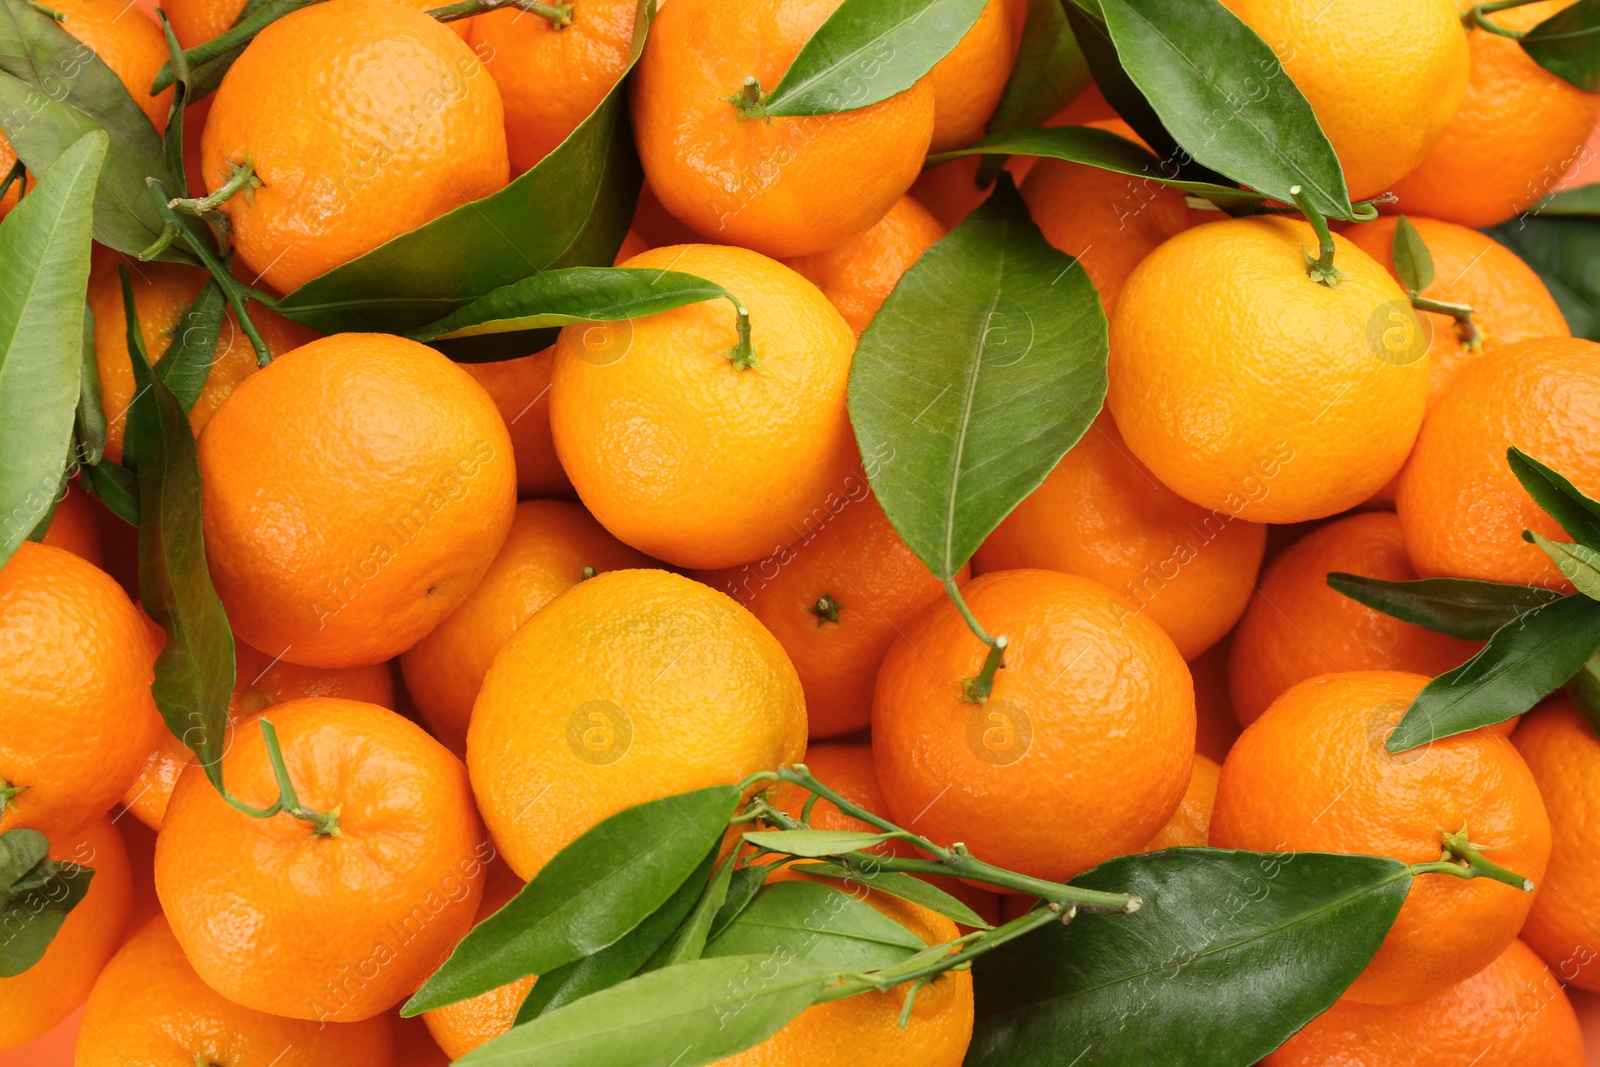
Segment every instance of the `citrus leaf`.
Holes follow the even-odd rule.
[[[107,422],[104,410],[93,336],[94,322],[92,311],[85,304],[83,320],[78,399],[74,422],[77,439],[78,458],[81,464],[92,465],[101,463],[107,432]]]
[[[230,28],[182,54],[185,71],[177,71],[170,60],[161,67],[152,88],[159,91],[180,81],[187,82],[189,100],[196,100],[214,91],[220,84],[224,75],[256,35],[272,23],[288,14],[323,0],[250,0]]]
[[[151,368],[138,323],[138,315],[126,269],[121,267],[128,347],[134,372],[135,396],[129,408],[124,439],[124,459],[135,457],[139,506],[139,591],[143,607],[168,638],[155,663],[151,692],[171,733],[189,747],[217,789],[222,789],[221,767],[228,711],[235,679],[234,643],[225,611],[211,581],[205,557],[201,513],[201,483],[194,435],[183,404]]]
[[[215,279],[209,279],[180,318],[174,329],[171,342],[155,367],[155,373],[173,392],[186,412],[192,410],[202,391],[215,358],[227,305],[226,297]]]
[[[1539,275],[1553,295],[1574,336],[1600,341],[1600,219],[1589,217],[1535,217],[1525,214],[1482,231],[1518,255]]]
[[[628,122],[624,75],[592,113],[550,154],[500,191],[448,213],[300,286],[277,303],[278,312],[322,332],[369,331],[404,333],[432,323],[500,287],[546,270],[583,265],[610,265],[627,232],[642,180]],[[478,358],[516,358],[554,341],[553,330],[529,344],[526,334],[468,340],[438,346],[457,359],[458,352],[498,353]],[[637,59],[648,25],[650,0],[641,0],[629,66]]]
[[[401,1011],[408,1016],[479,995],[523,975],[546,973],[614,944],[667,902],[701,863],[708,850],[720,841],[740,795],[737,786],[710,787],[629,807],[601,821],[559,851],[510,902],[474,928]]]
[[[1600,0],[1578,0],[1531,28],[1518,40],[1521,47],[1539,65],[1583,91],[1593,93],[1600,90]]]
[[[0,978],[13,978],[40,961],[68,914],[84,899],[95,871],[73,862],[60,862],[48,859],[48,842],[44,835],[33,829],[19,829],[0,834],[0,927],[6,934],[0,941]]]
[[[106,505],[109,510],[130,525],[138,527],[140,520],[140,513],[137,478],[131,471],[111,461],[104,459],[86,469],[87,480],[86,487]]]
[[[762,101],[766,113],[775,116],[799,116],[829,114],[867,107],[905,91],[922,78],[962,40],[981,14],[987,0],[843,0],[803,46],[776,86]]]
[[[691,914],[640,970],[647,971],[694,961],[703,954],[711,925],[726,899],[732,873],[738,857],[738,850],[732,850],[718,866],[712,878],[704,887]]]
[[[1409,581],[1390,581],[1334,571],[1327,575],[1328,586],[1366,606],[1394,617],[1462,640],[1487,641],[1497,630],[1528,611],[1561,598],[1561,593],[1538,587],[1464,579],[1434,578]]]
[[[700,1067],[760,1043],[816,1001],[836,972],[792,961],[784,962],[762,956],[704,959],[642,975],[542,1015],[485,1044],[455,1062],[456,1067],[527,1067],[534,1063],[541,1067]]]
[[[0,510],[6,517],[0,528],[0,565],[4,564],[54,506],[67,461],[80,388],[91,243],[90,203],[108,142],[103,134],[88,134],[58,159],[0,223],[0,348]]]
[[[928,947],[916,934],[851,895],[824,884],[807,881],[786,881],[764,886],[742,913],[705,947],[705,957],[765,955],[850,972],[866,971],[891,966]]]
[[[986,127],[989,134],[1015,129],[1038,126],[1064,108],[1093,81],[1086,58],[1074,35],[1062,6],[1063,0],[1028,0],[1025,26],[1016,61],[1001,98]]]
[[[859,341],[851,370],[848,407],[873,490],[900,536],[939,578],[951,579],[1000,521],[1037,486],[1086,429],[1103,404],[1107,382],[1106,320],[1094,287],[1075,260],[1050,246],[1034,227],[1008,175],[1002,174],[988,200],[921,256],[903,276]]]
[[[1084,914],[1065,925],[1051,924],[975,960],[976,1021],[967,1067],[1121,1067],[1128,1064],[1182,1064],[1186,1067],[1235,1067],[1256,1062],[1333,1003],[1374,955],[1406,897],[1411,877],[1405,864],[1379,857],[1309,853],[1274,854],[1184,848],[1114,859],[1073,881],[1080,887],[1139,894],[1145,906],[1133,915]]]
[[[746,908],[763,885],[774,865],[757,864],[750,866],[736,868],[731,876],[729,888],[723,904],[714,918],[708,933],[708,940],[715,937]]]
[[[1526,212],[1526,216],[1564,217],[1568,216],[1589,217],[1600,215],[1600,183],[1591,183],[1563,190],[1547,195]]]
[[[1563,685],[1564,691],[1583,715],[1593,731],[1600,737],[1600,655],[1590,658],[1576,674]]]
[[[1582,594],[1594,600],[1600,600],[1600,553],[1583,545],[1551,541],[1532,531],[1526,531],[1525,536],[1545,552],[1556,564],[1565,578]]]
[[[1124,69],[1177,141],[1199,162],[1277,200],[1290,201],[1290,189],[1298,185],[1311,205],[1329,218],[1352,219],[1353,211],[1339,161],[1305,98],[1287,75],[1272,48],[1218,0],[1193,0],[1177,4],[1161,0],[1100,0],[1105,23]]]
[[[165,11],[157,7],[156,12],[168,53],[177,63],[177,83],[172,94],[166,126],[161,135],[167,172],[172,178],[176,194],[181,197],[190,196],[183,156],[186,107],[191,98],[191,81],[189,68],[183,59],[183,52]]]
[[[1431,255],[1419,232],[1405,215],[1399,215],[1392,241],[1392,255],[1396,271],[1405,287],[1413,293],[1419,293],[1430,285],[1434,279],[1434,268]]]
[[[1600,647],[1600,603],[1583,596],[1567,596],[1527,612],[1495,632],[1483,649],[1464,664],[1432,680],[1417,696],[1385,744],[1390,753],[1400,753],[1458,733],[1503,722],[1527,711],[1570,679]]]
[[[1518,480],[1539,505],[1578,543],[1592,549],[1600,550],[1600,503],[1587,496],[1565,477],[1513,445],[1507,452],[1508,463]]]
[[[991,925],[960,900],[925,880],[908,874],[890,871],[874,871],[849,868],[833,863],[794,864],[792,870],[818,877],[833,878],[861,885],[920,905],[945,916],[962,925],[978,929],[988,929]]]
[[[815,858],[831,856],[859,850],[870,849],[895,838],[892,834],[867,831],[798,829],[788,830],[747,832],[742,836],[746,842],[760,848],[796,856]]]

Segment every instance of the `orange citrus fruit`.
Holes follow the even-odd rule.
[[[1003,94],[1017,54],[1022,19],[1026,17],[1027,0],[987,0],[978,18],[957,45],[931,69],[925,79],[932,89],[934,98],[934,124],[929,153],[940,152],[969,144],[983,136],[984,128]]]
[[[510,532],[489,568],[462,605],[399,658],[407,689],[429,729],[454,752],[463,753],[473,703],[493,660],[519,627],[557,595],[596,572],[653,566],[652,560],[614,538],[579,505],[562,501],[539,500],[518,503]]]
[[[57,503],[49,524],[40,543],[71,552],[97,567],[102,567],[103,553],[100,541],[99,522],[89,496],[80,486],[69,482],[64,493]]]
[[[1195,759],[1189,783],[1177,808],[1167,822],[1145,845],[1141,851],[1155,851],[1176,847],[1206,847],[1209,843],[1209,831],[1221,769],[1216,761],[1197,753]]]
[[[460,364],[489,394],[502,418],[511,441],[519,494],[538,496],[567,496],[572,494],[572,486],[556,455],[551,431],[549,393],[554,351],[553,346],[529,356],[498,362]]]
[[[802,535],[810,515],[838,490],[857,453],[845,406],[854,335],[820,291],[795,272],[755,252],[724,246],[690,245],[653,249],[625,262],[627,268],[683,271],[722,285],[748,310],[755,365],[737,364],[735,309],[727,299],[707,301],[633,320],[564,328],[556,347],[551,390],[551,425],[557,453],[586,507],[614,536],[652,556],[684,567],[717,568],[763,558]]]
[[[804,44],[838,5],[838,0],[824,0],[799,6],[780,0],[672,0],[654,21],[631,85],[633,130],[645,174],[655,195],[672,214],[709,238],[732,241],[774,257],[796,257],[830,249],[875,224],[913,183],[927,152],[934,125],[934,89],[927,78],[887,100],[854,110],[801,117],[771,117],[741,94],[763,94],[775,88]]]
[[[248,0],[161,0],[160,7],[166,14],[182,47],[186,49],[194,48],[231,28],[239,20]],[[401,0],[406,6],[425,11],[431,8],[444,6],[444,0]],[[446,23],[450,28],[465,39],[475,17]],[[190,106],[197,108],[204,106],[209,98],[203,98]]]
[[[380,662],[405,650],[461,605],[502,545],[513,518],[515,487],[511,446],[503,423],[490,398],[465,371],[425,345],[389,335],[347,333],[320,339],[282,356],[240,384],[208,424],[199,442],[206,547],[211,574],[237,634],[258,649],[307,666],[350,667]]]
[[[1316,677],[1292,687],[1244,731],[1224,761],[1211,826],[1212,846],[1270,852],[1313,851],[1387,856],[1408,864],[1439,860],[1444,835],[1465,831],[1495,862],[1537,882],[1551,853],[1550,822],[1529,769],[1503,733],[1482,729],[1437,740],[1427,747],[1393,755],[1384,746],[1392,730],[1427,678],[1402,672],[1362,671]],[[1494,960],[1515,937],[1533,901],[1533,895],[1490,878],[1460,879],[1446,875],[1417,876],[1395,921],[1373,959],[1345,995],[1363,1003],[1393,1005],[1429,996],[1471,976]]]
[[[892,646],[879,674],[873,706],[872,739],[879,780],[895,820],[943,846],[963,841],[981,860],[1041,878],[1061,881],[1144,844],[1173,815],[1190,780],[1195,728],[1193,689],[1187,668],[1170,638],[1126,601],[1095,581],[1050,571],[1018,570],[984,574],[961,590],[971,611],[991,633],[1007,635],[1010,643],[986,704],[965,702],[962,682],[978,675],[987,651],[950,602],[932,604]]]
[[[1538,548],[1520,538],[1525,528],[1557,541],[1570,539],[1521,486],[1507,464],[1507,448],[1515,446],[1559,472],[1590,496],[1600,496],[1600,454],[1592,445],[1600,421],[1600,345],[1583,339],[1553,338],[1503,346],[1468,363],[1434,404],[1399,481],[1396,504],[1410,558],[1422,576],[1442,575],[1569,588],[1556,565]]]
[[[1368,498],[1398,471],[1414,441],[1427,398],[1427,352],[1414,343],[1393,352],[1383,344],[1390,316],[1416,333],[1408,299],[1377,262],[1335,234],[1335,266],[1344,276],[1333,288],[1309,278],[1306,255],[1319,245],[1309,224],[1276,217],[1250,217],[1210,223],[1183,231],[1152,251],[1132,272],[1120,296],[1110,330],[1109,407],[1130,450],[1165,484],[1190,501],[1253,521],[1286,523],[1335,514]]]
[[[1265,545],[1266,527],[1192,504],[1163,485],[1129,452],[1109,414],[1102,414],[1038,487],[992,532],[972,558],[977,573],[1024,568],[1057,570],[1093,579],[1124,596],[1166,631],[1186,659],[1198,656],[1230,630],[1248,604]]]
[[[634,804],[711,785],[738,783],[746,775],[800,760],[806,745],[805,707],[800,682],[781,646],[750,613],[726,596],[680,575],[658,570],[628,570],[599,575],[570,588],[529,619],[495,658],[475,704],[468,734],[467,759],[477,800],[491,834],[515,873],[532,878],[555,853],[600,820]]]
[[[302,807],[337,817],[337,834],[324,834],[286,813],[258,819],[227,804],[198,765],[191,764],[175,786],[157,841],[155,880],[164,912],[188,960],[205,984],[242,1007],[294,1019],[349,1023],[379,1015],[421,986],[470,927],[481,894],[484,863],[489,854],[462,763],[419,727],[386,708],[337,698],[317,697],[287,702],[270,710],[287,771]],[[238,731],[221,767],[229,794],[259,810],[280,797],[260,728]]]
[[[534,976],[526,976],[474,997],[425,1012],[421,1016],[435,1041],[451,1060],[465,1056],[468,1052],[508,1031],[535,981]],[[475,921],[480,922],[500,909],[520,891],[524,883],[512,873],[503,861],[489,864],[482,898]]]
[[[875,224],[831,249],[785,261],[787,265],[818,286],[858,336],[864,331],[906,270],[912,266],[924,251],[944,236],[945,230],[935,217],[909,196],[902,196]],[[1000,0],[991,0],[992,9]]]
[[[58,24],[90,48],[115,74],[158,131],[165,130],[172,93],[170,87],[152,96],[149,89],[169,55],[164,36],[154,19],[142,8],[112,0],[62,0],[52,7],[64,16]]]

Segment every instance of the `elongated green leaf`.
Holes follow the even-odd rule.
[[[189,86],[189,98],[194,101],[214,91],[227,71],[255,36],[272,23],[292,12],[323,0],[252,0],[228,30],[183,53],[186,78],[177,71],[171,61],[163,65],[158,74],[153,87],[158,91],[180,80],[186,80]]]
[[[146,176],[168,177],[160,136],[116,75],[93,51],[25,0],[0,0],[0,126],[18,155],[35,175],[43,173],[61,153],[90,131],[103,130],[111,141],[95,194],[94,235],[97,241],[127,254],[136,254],[151,244],[162,231],[161,221],[145,187]],[[178,262],[194,262],[183,249],[171,248],[157,258]]]
[[[469,932],[445,963],[403,1007],[407,1016],[484,993],[517,976],[546,973],[614,944],[668,901],[723,835],[740,794],[737,786],[712,787],[633,806],[606,818],[562,849],[509,903]]]
[[[179,43],[165,11],[158,7],[156,14],[162,30],[169,57],[169,66],[177,65],[177,83],[172,94],[166,126],[162,134],[163,155],[168,174],[173,179],[175,193],[181,197],[189,197],[189,193],[183,155],[186,105],[190,102],[191,77]]]
[[[723,904],[714,918],[708,933],[708,940],[715,937],[746,908],[765,882],[771,871],[780,864],[756,864],[735,869],[730,879],[730,884]]]
[[[36,830],[20,829],[0,834],[0,927],[6,934],[0,941],[0,979],[18,976],[40,960],[68,914],[84,899],[94,874],[93,869],[71,862],[57,862],[48,858],[48,840]]]
[[[1566,682],[1563,688],[1565,692],[1584,716],[1591,729],[1600,736],[1600,655],[1590,658],[1576,674]]]
[[[1521,37],[1519,43],[1527,54],[1545,69],[1586,92],[1600,91],[1600,0],[1578,0],[1535,25]]]
[[[1464,640],[1486,641],[1498,630],[1526,612],[1561,598],[1561,594],[1544,588],[1464,579],[1436,578],[1411,581],[1388,581],[1335,571],[1327,576],[1329,586],[1367,606],[1411,623]]]
[[[987,126],[990,134],[1016,129],[1038,126],[1064,108],[1093,81],[1086,58],[1068,23],[1061,0],[1029,0],[1024,31],[1017,58],[1000,101]]]
[[[785,881],[764,886],[741,914],[704,948],[706,957],[757,955],[786,958],[842,971],[864,971],[895,965],[928,946],[916,934],[852,896],[825,884],[808,881]]]
[[[719,297],[739,302],[719,285],[683,272],[609,267],[573,267],[542,272],[494,290],[439,321],[410,332],[408,336],[421,342],[563,326],[574,323],[631,319]]]
[[[991,197],[909,268],[860,339],[851,371],[848,407],[872,486],[892,524],[917,555],[942,580],[953,576],[1006,514],[1033,490],[1084,432],[1102,406],[1106,388],[1106,320],[1094,287],[1075,260],[1051,247],[1033,225],[1008,176],[1002,174]]]
[[[890,871],[876,871],[848,868],[832,863],[808,863],[793,865],[795,871],[818,877],[832,878],[858,884],[920,905],[945,916],[962,925],[979,929],[990,929],[990,924],[960,900],[925,880],[908,874]]]
[[[92,465],[101,462],[107,433],[107,423],[101,397],[101,388],[93,338],[94,321],[92,311],[85,305],[83,320],[78,399],[74,422],[78,458],[81,464]]]
[[[676,931],[702,896],[717,856],[714,848],[696,869],[662,906],[616,942],[594,953],[541,975],[519,1009],[514,1023],[521,1024],[539,1015],[615,985],[633,976]]]
[[[87,480],[85,484],[112,512],[130,525],[139,526],[140,514],[137,479],[134,474],[118,464],[105,459],[86,469]]]
[[[739,850],[731,851],[718,866],[712,878],[705,886],[692,912],[682,925],[641,969],[647,971],[686,963],[700,958],[704,951],[710,928],[725,901]]]
[[[1544,551],[1556,564],[1565,578],[1582,594],[1594,600],[1600,600],[1600,553],[1583,545],[1551,541],[1532,531],[1526,531],[1525,536]]]
[[[1386,747],[1392,753],[1404,752],[1440,738],[1505,721],[1525,712],[1569,680],[1600,647],[1600,603],[1576,594],[1534,609],[1496,631],[1484,648],[1465,664],[1434,679],[1418,695],[1389,738]]]
[[[1408,868],[1397,861],[1374,857],[1307,853],[1276,855],[1184,848],[1115,859],[1073,881],[1082,887],[1139,894],[1145,906],[1133,915],[1082,914],[1068,925],[1052,924],[978,958],[973,969],[977,1017],[967,1067],[1123,1067],[1130,1064],[1182,1064],[1186,1067],[1237,1067],[1255,1062],[1332,1004],[1368,962],[1389,929],[1410,887]]]
[[[1434,268],[1431,255],[1419,232],[1406,216],[1402,215],[1398,219],[1392,242],[1392,255],[1396,271],[1405,287],[1412,292],[1420,292],[1428,287],[1434,279]]]
[[[1539,505],[1549,514],[1580,544],[1592,549],[1600,549],[1600,503],[1587,496],[1565,477],[1513,445],[1507,452],[1508,463],[1519,481]]]
[[[810,38],[763,102],[767,113],[774,116],[819,115],[859,109],[887,99],[911,87],[958,44],[980,16],[987,0],[843,0]]]
[[[1549,194],[1528,210],[1527,216],[1564,217],[1568,216],[1589,217],[1600,215],[1600,183],[1590,183]]]
[[[801,829],[773,831],[751,831],[743,835],[745,841],[760,848],[796,856],[817,858],[873,848],[895,837],[890,834],[868,831],[822,830]]]
[[[92,193],[109,143],[103,134],[88,134],[62,155],[0,223],[0,400],[0,514],[0,566],[54,506],[69,451],[82,374],[86,290],[90,266]]]
[[[1556,300],[1574,336],[1600,341],[1600,219],[1588,217],[1539,217],[1523,215],[1483,231],[1488,235],[1514,252],[1539,274]]]
[[[455,1061],[456,1067],[531,1067],[662,1067],[700,1067],[760,1043],[816,1001],[835,972],[797,962],[760,956],[705,959],[645,974],[533,1019]]]
[[[403,333],[434,322],[495,289],[546,270],[583,265],[610,265],[627,231],[642,181],[627,117],[625,82],[622,78],[591,115],[548,156],[501,191],[457,209],[297,288],[278,303],[280,313],[326,333],[357,330]],[[554,330],[535,335],[511,334],[440,344],[440,349],[455,358],[514,358],[553,342]],[[648,24],[649,0],[642,0],[630,62],[638,57]]]
[[[139,507],[139,586],[142,606],[168,637],[156,660],[151,691],[171,733],[191,749],[219,790],[228,711],[235,679],[234,644],[226,613],[211,581],[205,557],[201,513],[201,485],[195,439],[182,403],[153,371],[143,344],[131,288],[125,268],[120,268],[136,392],[128,414],[124,443],[124,457],[135,456]]]
[[[1165,128],[1201,163],[1273,198],[1289,202],[1291,188],[1298,186],[1315,209],[1332,218],[1350,219],[1353,211],[1339,161],[1307,101],[1285,72],[1273,49],[1218,0],[1193,0],[1176,4],[1163,0],[1100,0],[1105,22],[1124,70],[1154,108]]]
[[[186,411],[192,410],[202,391],[215,357],[227,306],[226,297],[214,279],[206,283],[180,318],[167,349],[155,367],[155,374],[173,391]]]

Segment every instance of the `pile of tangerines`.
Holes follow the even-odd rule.
[[[1334,572],[1415,597],[1527,586],[1530,606],[1600,595],[1600,548],[1578,518],[1600,493],[1600,345],[1574,335],[1541,275],[1480,229],[1520,216],[1551,191],[1600,117],[1600,97],[1546,71],[1514,40],[1571,1],[1459,8],[1448,0],[1223,0],[1275,53],[1337,154],[1351,198],[1379,209],[1334,225],[1287,202],[1229,215],[1192,190],[1065,158],[953,156],[988,132],[1055,1],[987,0],[953,47],[886,100],[798,117],[765,113],[763,101],[835,10],[867,19],[885,0],[663,0],[643,36],[636,0],[438,6],[437,0],[335,0],[286,6],[237,52],[215,91],[176,109],[156,75],[261,10],[240,0],[161,0],[161,21],[119,0],[16,0],[13,9],[72,35],[112,71],[158,131],[181,112],[186,196],[171,201],[215,238],[251,303],[230,308],[189,413],[198,511],[153,498],[151,437],[133,425],[212,284],[207,267],[96,245],[85,285],[104,446],[70,462],[52,511],[0,568],[0,837],[37,830],[49,848],[20,867],[79,884],[64,918],[22,879],[3,915],[8,940],[39,912],[60,922],[41,955],[0,980],[0,1044],[39,1067],[337,1067],[570,1060],[493,1054],[538,982],[527,972],[405,1022],[399,1010],[487,917],[531,907],[539,875],[581,837],[631,807],[717,785],[744,785],[737,823],[902,836],[791,856],[927,857],[929,842],[1011,873],[987,884],[928,873],[939,901],[851,883],[855,896],[929,946],[973,947],[1041,908],[1075,924],[1135,922],[1139,915],[1080,915],[1048,893],[1111,860],[1174,848],[1371,855],[1462,874],[1418,874],[1370,963],[1300,1015],[1266,1064],[1576,1067],[1586,1061],[1567,985],[1600,992],[1600,687],[1550,684],[1492,722],[1397,752],[1385,743],[1431,681],[1480,655],[1486,636],[1381,611],[1328,585]],[[1094,285],[1100,390],[1051,401],[1084,429],[942,581],[884,482],[912,446],[869,453],[853,428],[852,360],[911,306],[901,279],[1020,196],[1029,224]],[[624,79],[642,186],[616,266],[701,279],[732,294],[634,314],[570,315],[552,347],[484,363],[390,332],[319,333],[274,309],[276,299],[537,169]],[[973,1036],[986,988],[965,962],[936,975],[814,1003],[723,1057],[660,1047],[662,1065],[1078,1063],[1065,1037],[1006,1060]],[[1085,73],[1042,130],[1085,128],[1145,146]],[[51,179],[0,139],[1,211],[21,215]],[[137,528],[89,475],[91,461],[137,472]],[[1529,493],[1509,448],[1566,480],[1568,513]],[[1224,1063],[1140,1052],[1135,1018],[1123,1046],[1099,1044],[1083,1063]],[[70,1016],[79,1026],[75,1059],[25,1049]],[[1006,448],[962,475],[975,498],[1017,458]],[[768,773],[802,764],[838,796],[820,800]],[[234,679],[220,738],[195,694]],[[984,333],[970,375],[1043,358],[1032,348],[1001,361]],[[766,846],[735,848],[715,904]],[[1270,1010],[1276,972],[1316,964],[1284,955],[1255,980]],[[770,862],[761,891],[822,876]],[[220,606],[226,660],[195,604]],[[951,287],[1007,284],[999,273],[946,277]],[[913,378],[938,359],[904,350]]]

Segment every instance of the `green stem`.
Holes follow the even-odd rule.
[[[1335,246],[1325,217],[1310,202],[1300,185],[1290,187],[1290,195],[1315,232],[1319,242],[1319,253],[1314,258],[1310,253],[1306,254],[1308,276],[1315,282],[1330,287],[1335,287],[1342,276],[1334,264]]]
[[[954,578],[945,580],[944,585],[947,594],[975,636],[990,648],[978,676],[963,681],[963,701],[983,705],[991,693],[996,672],[1004,666],[1004,653],[1010,642],[1005,635],[991,636],[976,618],[962,596]]]
[[[730,296],[736,310],[736,323],[737,343],[729,353],[729,357],[736,370],[759,369],[760,365],[751,342],[751,331],[748,309],[738,301]]]
[[[744,79],[739,92],[725,99],[736,107],[739,119],[759,117],[765,118],[767,114],[763,102],[764,95],[759,82],[754,76],[747,75]]]
[[[317,836],[341,836],[338,808],[322,813],[306,808],[301,804],[283,758],[274,725],[264,717],[259,720],[270,764],[279,790],[279,797],[267,808],[253,808],[224,791],[223,798],[231,807],[255,818],[267,818],[282,813],[308,823]]]
[[[1455,327],[1459,338],[1464,347],[1475,351],[1481,347],[1481,336],[1472,317],[1474,311],[1469,305],[1442,301],[1424,297],[1413,291],[1407,291],[1412,305],[1416,309],[1450,315],[1455,321]]]
[[[27,790],[28,786],[14,786],[5,780],[0,778],[0,813],[7,808],[15,808],[14,799]]]
[[[65,14],[36,0],[28,0],[28,5],[34,9],[50,17],[58,23],[64,23],[66,19]]]
[[[184,221],[171,206],[166,189],[158,179],[152,177],[145,180],[156,195],[158,206],[164,217],[164,226],[183,236],[186,244],[202,262],[222,289],[237,322],[250,341],[257,358],[258,366],[265,366],[272,360],[271,352],[248,312],[246,294],[256,292],[233,277],[228,264],[221,261],[208,242],[189,230]]]
[[[1423,873],[1442,873],[1465,879],[1487,877],[1522,891],[1531,892],[1535,887],[1533,881],[1490,861],[1469,840],[1465,829],[1455,833],[1442,833],[1443,855],[1440,861],[1411,865],[1413,875]]]
[[[557,29],[564,29],[572,24],[573,6],[569,3],[545,3],[540,0],[459,0],[459,2],[426,10],[425,13],[441,22],[452,22],[504,7],[515,7],[544,17]]]
[[[204,218],[217,211],[234,195],[243,190],[259,188],[262,184],[254,172],[252,163],[248,161],[241,164],[234,164],[232,172],[226,182],[214,192],[203,197],[186,198],[180,197],[168,199],[167,205],[170,209],[199,218]]]
[[[1526,5],[1537,0],[1495,0],[1491,2],[1476,5],[1461,16],[1463,25],[1470,29],[1476,27],[1491,33],[1513,39],[1519,39],[1526,35],[1522,32],[1505,28],[1489,21],[1485,16],[1490,13]]]
[[[807,610],[817,618],[817,625],[819,629],[826,623],[839,623],[839,611],[843,606],[830,595],[824,594]]]

